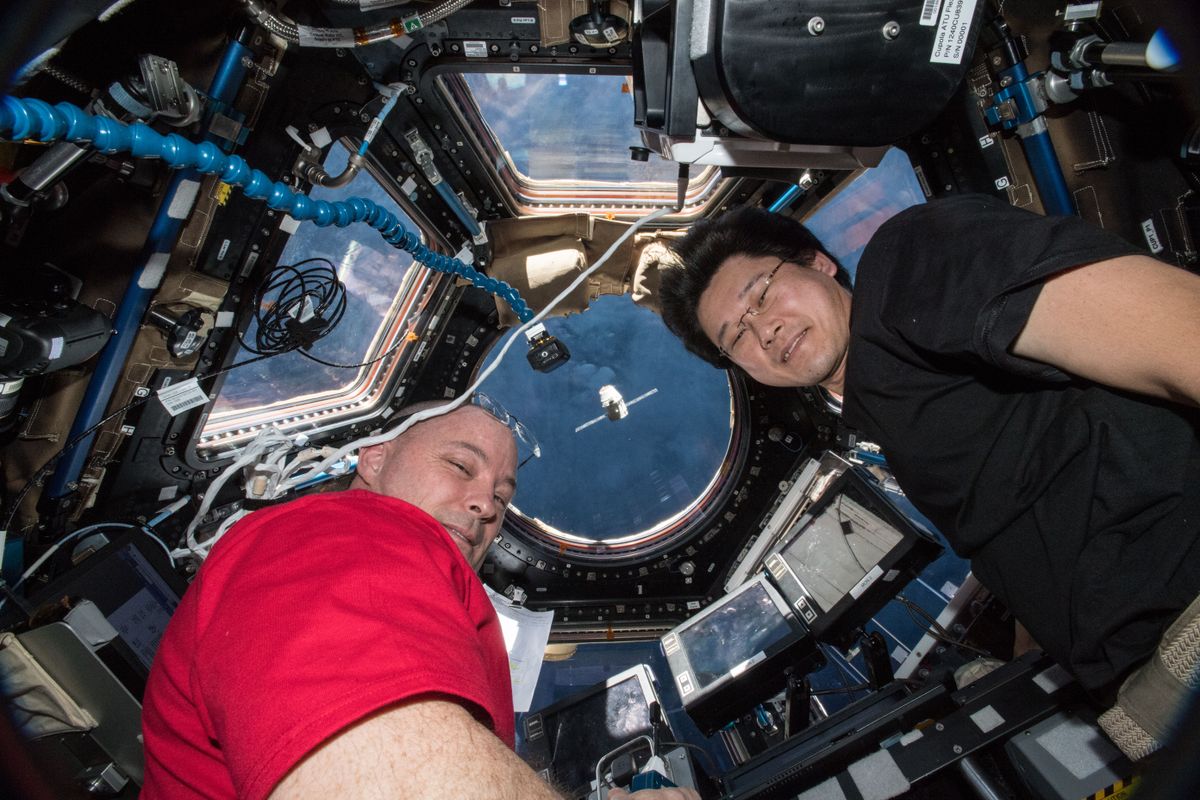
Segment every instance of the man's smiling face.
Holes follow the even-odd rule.
[[[411,503],[422,509],[445,527],[472,568],[478,570],[499,529],[516,489],[517,450],[510,429],[485,411],[473,406],[465,406],[445,415],[418,423],[397,439],[361,450],[356,485]]]
[[[846,352],[849,344],[850,293],[836,282],[837,267],[829,258],[818,252],[810,266],[801,266],[769,256],[734,255],[722,263],[698,301],[697,312],[700,325],[709,339],[750,376],[764,385],[793,387],[818,385],[842,395]]]

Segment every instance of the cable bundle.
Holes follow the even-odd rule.
[[[346,311],[347,301],[345,286],[340,280],[332,263],[325,258],[310,258],[293,265],[282,265],[271,271],[259,286],[253,298],[254,342],[253,347],[243,339],[241,343],[246,350],[261,355],[270,355],[296,349],[306,350],[336,327]]]

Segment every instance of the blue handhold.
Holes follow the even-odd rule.
[[[428,250],[414,232],[407,230],[396,215],[367,198],[355,197],[332,202],[314,199],[295,192],[284,183],[272,181],[264,172],[253,169],[240,157],[226,154],[209,141],[198,145],[177,134],[162,135],[142,123],[126,124],[103,117],[96,117],[69,103],[59,103],[54,106],[38,99],[3,96],[0,100],[0,137],[19,140],[29,139],[47,143],[63,140],[78,144],[87,144],[104,153],[127,152],[138,158],[160,158],[173,169],[192,168],[203,174],[218,175],[223,182],[241,188],[248,198],[265,201],[270,208],[283,211],[299,221],[311,221],[319,227],[346,227],[357,222],[364,222],[377,230],[388,243],[413,255],[415,260],[434,270],[467,278],[476,286],[504,299],[523,323],[532,319],[534,314],[515,289],[506,283],[482,274],[463,261]]]

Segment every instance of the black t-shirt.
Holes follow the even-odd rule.
[[[938,201],[907,210],[880,228],[862,255],[854,292],[844,408],[844,421],[881,445],[904,492],[936,525],[987,586],[1001,597],[1047,651],[1072,668],[1087,688],[1100,690],[1150,654],[1165,628],[1200,591],[1200,411],[1100,387],[1009,352],[1047,278],[1069,268],[1138,252],[1133,246],[1078,219],[1040,217],[982,195]]]

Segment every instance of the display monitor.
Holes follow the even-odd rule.
[[[842,474],[784,538],[783,544],[768,556],[764,563],[769,575],[792,609],[817,638],[844,645],[854,638],[856,629],[876,613],[920,570],[940,554],[941,546],[899,511],[870,476],[855,467]]]
[[[816,660],[816,650],[806,629],[789,609],[786,602],[764,574],[760,574],[663,636],[662,645],[685,709],[702,730],[710,732],[777,691],[785,682],[784,671],[788,666],[798,666]]]
[[[636,738],[652,733],[651,704],[658,702],[649,666],[640,663],[595,686],[526,716],[524,722],[526,761],[569,798],[586,797],[594,780],[596,763],[605,755]]]

